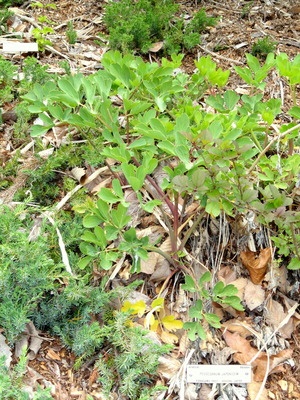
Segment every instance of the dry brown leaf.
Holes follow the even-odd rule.
[[[240,364],[246,364],[250,362],[256,355],[258,351],[252,347],[248,341],[236,333],[232,334],[226,330],[223,335],[228,346],[232,349],[236,351],[234,356],[234,360]],[[263,381],[267,370],[268,359],[266,352],[261,352],[257,358],[252,362],[252,367],[254,367],[254,381],[259,382]],[[279,364],[291,357],[293,350],[291,349],[287,349],[282,351],[277,354],[270,357],[270,363],[268,373],[269,374],[272,372],[277,372],[280,367]]]
[[[275,355],[270,356],[269,374],[271,373],[278,372],[279,364],[280,364],[290,358],[291,358],[293,351],[292,349],[287,349],[281,351]],[[260,382],[264,379],[267,367],[267,356],[265,353],[261,353],[261,355],[255,361],[255,365],[257,365],[257,369],[255,371],[254,375],[254,379],[256,382]]]
[[[268,264],[271,260],[272,253],[271,252],[271,247],[261,250],[259,254],[255,252],[249,250],[245,251],[242,251],[240,255],[242,263],[246,267],[250,274],[250,278],[254,284],[259,284],[263,279],[265,275],[266,271],[268,267]]]
[[[256,285],[249,280],[245,288],[244,295],[244,299],[247,305],[247,306],[250,310],[251,311],[262,304],[265,298],[265,292],[260,285]]]
[[[251,400],[255,400],[258,393],[260,389],[261,385],[261,383],[257,382],[252,382],[248,384],[247,385],[248,394],[250,399]],[[268,400],[268,390],[265,388],[264,388],[261,393],[259,400]]]
[[[180,338],[179,343],[179,353],[182,355],[184,355],[186,352],[189,346],[190,341],[189,341],[187,333],[187,331],[184,331],[184,333],[182,337]]]
[[[158,373],[160,374],[167,379],[171,379],[179,370],[181,367],[181,363],[177,359],[170,357],[160,357],[158,361],[159,361]]]
[[[81,180],[86,174],[86,172],[84,168],[80,167],[74,167],[70,172],[71,175],[76,181],[81,182]]]
[[[222,326],[226,328],[232,333],[237,333],[244,338],[248,337],[248,336],[252,335],[251,330],[253,330],[253,328],[251,324],[252,322],[251,318],[247,317],[249,318],[241,319],[237,318],[233,319],[231,319],[223,323]],[[246,328],[248,327],[249,329]]]
[[[232,349],[236,351],[236,353],[234,356],[234,360],[241,364],[245,364],[248,362],[257,354],[258,350],[254,348],[249,344],[251,343],[244,338],[243,338],[238,334],[237,333],[233,333],[233,334],[228,331],[227,331],[223,333],[223,335],[228,346]]]
[[[276,329],[285,318],[287,317],[288,313],[284,311],[284,309],[282,305],[278,302],[270,298],[266,306],[268,312],[265,314],[266,322],[274,328],[272,329]],[[290,318],[287,323],[280,328],[279,331],[282,337],[286,338],[291,338],[291,336],[295,328],[294,318]]]
[[[50,348],[50,349],[47,350],[47,355],[46,357],[53,360],[57,360],[60,361],[61,359],[59,355],[60,354],[57,354],[54,350]]]
[[[159,254],[154,252],[150,252],[149,251],[147,260],[141,260],[141,272],[146,274],[150,274],[151,276],[155,270],[155,269],[159,255]]]
[[[22,350],[22,349],[25,345],[29,350],[27,356],[29,360],[31,360],[35,359],[40,349],[42,343],[44,339],[38,335],[40,334],[31,321],[26,325],[26,327],[20,338],[16,343],[15,348],[15,355],[16,357],[20,357]]]
[[[152,47],[148,50],[151,52],[157,52],[162,49],[164,43],[162,40],[161,42],[157,42],[152,44]]]
[[[244,296],[244,291],[246,286],[248,282],[248,279],[244,278],[239,278],[235,280],[230,283],[232,284],[238,289],[238,293],[236,294],[243,302]]]
[[[236,272],[232,270],[229,266],[225,266],[221,268],[218,274],[218,279],[224,283],[226,285],[227,285],[236,280]]]
[[[163,260],[161,264],[160,262],[160,266],[158,266],[159,262],[157,263],[157,267],[153,274],[151,275],[150,280],[153,281],[160,281],[165,279],[171,274],[171,270],[169,264],[167,260]]]

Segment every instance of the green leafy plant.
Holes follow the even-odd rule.
[[[4,9],[0,11],[0,35],[2,35],[6,33],[7,31],[7,22],[9,18],[13,15],[13,12]]]
[[[15,73],[17,69],[17,67],[10,62],[11,61],[5,60],[1,55],[0,60],[0,92],[1,100],[0,105],[3,105],[4,103],[12,100],[14,96],[13,91],[14,85],[13,78]]]
[[[251,51],[252,56],[256,56],[264,58],[270,53],[274,52],[275,51],[277,42],[270,40],[272,39],[268,36],[267,36],[262,39],[257,40],[257,42],[253,44]]]
[[[4,329],[7,340],[12,344],[16,338],[24,329],[33,311],[42,300],[46,292],[54,290],[56,286],[55,282],[57,275],[61,270],[61,265],[54,263],[50,256],[47,242],[45,238],[40,237],[38,241],[29,242],[28,238],[30,222],[27,214],[22,217],[22,207],[11,210],[7,207],[1,206],[1,217],[0,253],[1,263],[0,274],[1,278],[0,293],[0,325]]]
[[[123,0],[119,2],[111,2],[106,8],[106,12],[104,18],[104,22],[109,33],[109,41],[111,48],[120,50],[123,52],[131,51],[136,49],[144,53],[148,52],[154,42],[165,40],[164,50],[169,54],[175,52],[177,53],[184,48],[190,49],[200,42],[200,33],[205,30],[208,26],[214,26],[217,22],[217,18],[211,18],[206,15],[204,9],[202,9],[194,15],[193,19],[185,26],[183,18],[175,17],[179,7],[173,0],[167,0],[163,2],[156,0],[140,0],[136,2],[131,0]]]
[[[74,30],[73,22],[71,21],[69,21],[68,24],[68,29],[66,30],[66,34],[69,44],[73,45],[74,44],[76,43],[77,38],[77,34],[76,30]]]
[[[243,6],[241,16],[242,19],[247,17],[248,16],[252,6],[253,2],[254,1],[249,1],[249,3],[247,3]]]
[[[48,35],[54,32],[53,28],[49,26],[45,25],[45,26],[38,27],[33,29],[32,32],[33,36],[37,43],[40,51],[44,51],[47,45],[51,46],[52,44],[51,40],[48,39]],[[35,2],[37,3],[31,3],[31,7],[39,8],[47,10],[45,9],[49,8],[56,9],[56,5],[54,4],[47,4],[45,5],[39,2]],[[55,23],[49,19],[46,15],[42,15],[38,17],[38,21],[42,24],[47,23],[45,24],[52,25]]]
[[[0,6],[4,8],[6,8],[12,5],[12,6],[15,5],[20,5],[24,3],[26,1],[24,0],[0,0]]]
[[[238,290],[234,285],[230,284],[225,286],[223,282],[216,283],[211,292],[205,288],[205,283],[211,282],[212,278],[211,273],[206,271],[196,283],[192,277],[188,275],[185,278],[185,282],[181,287],[185,290],[191,293],[197,293],[198,297],[200,297],[196,302],[189,310],[189,316],[195,321],[184,323],[183,328],[187,330],[189,339],[193,341],[197,339],[197,336],[202,339],[206,339],[206,333],[202,323],[204,321],[209,325],[217,329],[221,327],[220,319],[216,314],[204,312],[204,303],[209,300],[221,304],[226,304],[236,309],[241,311],[244,309],[240,302],[240,298],[237,296]]]
[[[106,326],[103,330],[103,337],[110,345],[108,351],[100,356],[96,364],[100,375],[99,380],[102,385],[103,392],[107,399],[116,385],[121,395],[133,400],[140,399],[148,400],[157,391],[165,388],[161,386],[153,386],[160,355],[168,353],[171,347],[168,345],[159,345],[147,337],[147,331],[143,331],[140,327],[132,327],[128,326],[128,313],[118,312],[114,317]]]
[[[33,395],[33,397],[30,397],[29,393],[24,390],[24,386],[23,381],[25,376],[26,370],[27,361],[26,352],[26,347],[24,347],[22,353],[18,362],[13,369],[9,369],[5,364],[5,356],[0,356],[0,395],[2,400],[30,400],[28,399],[37,400],[52,400],[53,398],[50,393],[50,389],[43,389],[39,386]]]
[[[48,39],[47,36],[50,33],[54,33],[54,32],[53,28],[46,26],[42,28],[37,28],[33,29],[32,34],[38,45],[40,51],[45,51],[45,46],[49,45],[50,47],[52,44],[51,40]]]
[[[284,56],[280,54],[278,62],[273,55],[269,54],[263,66],[253,55],[247,55],[247,68],[236,67],[236,71],[249,86],[251,94],[240,96],[229,90],[222,94],[217,91],[227,83],[229,72],[216,68],[210,57],[203,57],[195,63],[197,70],[190,78],[182,72],[173,77],[173,72],[180,64],[181,57],[173,56],[172,61],[162,60],[162,66],[146,64],[139,58],[128,55],[123,57],[117,52],[110,52],[103,57],[104,70],[85,78],[81,74],[60,79],[57,84],[48,82],[44,87],[38,86],[23,98],[32,103],[28,110],[39,114],[45,125],[35,125],[31,133],[37,137],[56,125],[53,119],[77,127],[83,134],[87,128],[97,141],[97,151],[103,161],[107,158],[116,160],[117,166],[111,171],[117,177],[120,173],[125,178],[115,178],[111,189],[105,188],[100,191],[98,203],[88,202],[75,210],[87,214],[83,221],[87,231],[84,235],[81,250],[85,256],[79,265],[83,269],[93,260],[107,270],[119,259],[123,251],[132,256],[132,273],[139,270],[140,259],[147,257],[147,251],[156,251],[166,257],[176,270],[185,269],[183,248],[206,213],[215,219],[222,213],[233,216],[253,210],[263,224],[269,224],[274,211],[279,207],[291,206],[293,199],[289,194],[298,181],[296,167],[299,154],[293,154],[294,158],[281,164],[281,173],[288,174],[289,180],[285,188],[274,189],[274,183],[268,178],[278,176],[278,163],[270,165],[266,153],[279,139],[268,140],[272,130],[272,123],[282,108],[278,100],[262,101],[267,74]],[[134,228],[129,228],[130,217],[127,213],[127,204],[122,187],[126,183],[136,192],[141,208],[149,212],[163,204],[167,207],[172,217],[165,216],[172,248],[171,255],[162,252],[159,247],[148,243],[146,238],[138,238]],[[178,204],[179,198],[184,203],[195,200],[204,211],[196,218],[192,227],[183,234],[179,234],[179,227],[184,218],[185,205],[180,213]],[[281,127],[279,142],[284,149],[287,138],[297,135],[298,125],[294,124]],[[158,165],[160,159],[167,159],[164,169],[168,176],[159,186],[152,177],[152,173]],[[200,99],[207,92],[206,103],[215,109],[217,113],[208,113],[192,106],[192,102]],[[145,203],[140,193],[142,187],[147,190],[152,200]],[[121,104],[117,109],[111,102],[110,95],[119,96]],[[171,157],[177,161],[173,166],[168,163]],[[297,107],[290,111],[297,115]],[[118,239],[120,246],[112,245]],[[288,70],[284,73],[291,75],[292,71]],[[297,231],[299,222],[294,222]],[[297,59],[293,65],[297,66]]]

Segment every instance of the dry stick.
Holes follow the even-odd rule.
[[[244,65],[244,63],[233,59],[222,56],[203,47],[199,45],[197,46],[202,49],[205,52],[212,55],[213,56],[222,60],[230,62],[241,65]]]
[[[259,155],[255,161],[252,165],[247,172],[249,175],[259,162],[260,160],[274,143],[279,140],[286,136],[288,134],[300,128],[300,124],[297,124],[297,125],[289,129],[272,140],[263,150]]]

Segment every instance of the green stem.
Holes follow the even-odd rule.
[[[256,159],[255,161],[249,169],[248,168],[247,174],[250,174],[259,162],[263,156],[264,156],[271,146],[279,140],[281,139],[292,132],[300,128],[300,124],[298,124],[284,132],[277,137],[272,140],[262,151]]]

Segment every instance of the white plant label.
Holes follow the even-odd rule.
[[[251,366],[245,365],[187,365],[187,382],[190,383],[250,383],[252,379],[251,378]]]
[[[38,44],[34,42],[35,43],[17,42],[10,41],[7,41],[3,42],[3,52],[8,53],[20,53],[34,52],[38,52]]]

